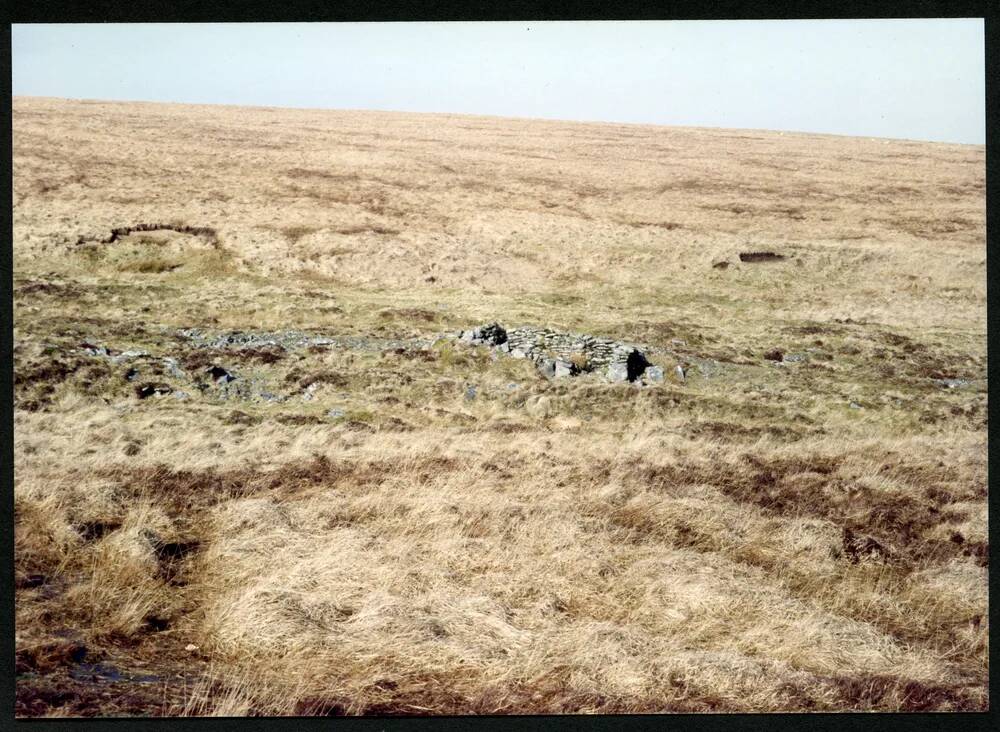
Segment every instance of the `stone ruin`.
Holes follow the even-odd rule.
[[[508,331],[496,322],[458,333],[459,340],[475,345],[485,345],[502,354],[515,358],[528,359],[535,363],[541,373],[549,378],[563,378],[588,373],[599,373],[612,382],[637,382],[641,380],[653,383],[663,382],[663,369],[649,362],[643,352],[636,345],[588,335],[555,331],[550,329],[528,326],[521,326]]]

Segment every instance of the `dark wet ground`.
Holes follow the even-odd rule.
[[[80,681],[88,681],[92,683],[110,682],[151,683],[162,681],[162,677],[152,674],[137,674],[119,669],[112,665],[104,663],[80,663],[69,670],[70,677]]]
[[[186,693],[198,680],[197,670],[178,672],[178,668],[133,668],[127,659],[107,658],[101,652],[91,650],[77,640],[59,640],[18,651],[16,659],[16,682],[15,715],[19,717],[64,716],[158,716],[175,715],[183,708]],[[133,666],[145,666],[141,661],[135,661]]]

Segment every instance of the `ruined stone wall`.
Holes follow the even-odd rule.
[[[600,372],[613,381],[636,381],[644,375],[655,381],[662,380],[662,370],[650,365],[642,351],[633,344],[582,334],[555,331],[550,329],[531,326],[520,326],[507,331],[496,322],[460,333],[460,339],[473,344],[487,345],[513,357],[530,359],[549,377],[571,376],[584,372]]]
[[[637,350],[634,345],[583,334],[567,333],[539,327],[521,326],[507,332],[508,350],[514,355],[514,351],[520,351],[527,357],[538,355],[571,361],[576,357],[584,356],[589,370],[608,366],[614,362],[626,360],[631,351]]]

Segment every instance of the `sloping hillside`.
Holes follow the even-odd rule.
[[[14,98],[15,518],[19,714],[321,714],[985,709],[987,705],[985,170],[983,147],[751,131],[576,123],[459,116],[219,107]],[[600,371],[549,379],[530,362],[456,336],[490,321],[637,343],[665,380],[609,383]]]

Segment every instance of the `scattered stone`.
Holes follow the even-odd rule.
[[[185,646],[185,650],[189,652],[193,652],[199,650],[199,646],[196,645],[192,643],[190,643]]]
[[[683,366],[678,363],[675,367],[674,372],[678,380],[682,382],[686,380],[686,372]]]
[[[609,365],[607,369],[607,379],[613,383],[619,383],[628,381],[628,368],[626,363],[618,362]]]
[[[563,378],[572,376],[575,371],[575,367],[573,363],[561,360],[556,360],[554,363],[554,378]]]
[[[141,350],[128,350],[116,356],[111,357],[111,363],[118,364],[128,360],[133,360],[142,357],[149,356],[148,352]]]
[[[787,354],[783,357],[783,361],[788,362],[802,362],[807,360],[807,355],[803,353],[795,353],[793,354]]]
[[[650,366],[645,369],[643,376],[649,383],[662,383],[664,380],[664,373],[662,367],[656,366]]]
[[[724,270],[731,266],[729,262],[724,260],[720,260],[712,263],[712,267],[715,269],[719,269]]]
[[[478,345],[498,346],[506,342],[507,338],[506,331],[496,322],[475,328],[469,331],[463,331],[460,337],[463,341]]]
[[[170,394],[173,390],[171,386],[165,383],[158,382],[140,384],[135,387],[135,394],[140,399],[144,399],[156,395]]]
[[[335,419],[344,417],[346,413],[344,409],[338,408],[332,408],[325,413],[327,417]]]
[[[217,383],[227,383],[235,380],[236,377],[225,369],[216,365],[214,365],[207,368],[204,372],[209,374],[213,381]]]
[[[464,397],[466,401],[471,401],[475,399],[477,394],[477,388],[473,385],[469,385],[466,390]]]
[[[545,358],[539,358],[537,362],[537,367],[540,373],[547,378],[555,378],[555,362],[553,359]]]
[[[722,370],[721,364],[717,361],[713,359],[698,359],[690,358],[696,365],[702,377],[709,378],[719,374]]]
[[[780,349],[773,349],[764,353],[764,359],[777,362],[781,362],[784,357],[784,352]]]
[[[525,402],[525,409],[531,416],[544,418],[552,415],[555,410],[555,406],[551,397],[543,396],[535,396]]]
[[[862,405],[861,405],[853,401],[849,403],[849,408],[854,409],[858,410],[863,409]]]
[[[176,378],[186,378],[186,374],[182,368],[181,369],[175,358],[165,357],[162,360],[164,366],[170,375]]]
[[[392,350],[399,347],[414,349],[430,348],[436,338],[389,339],[361,336],[344,336],[336,337],[310,334],[292,330],[287,331],[251,333],[238,331],[210,334],[197,329],[183,329],[175,332],[177,336],[189,341],[198,348],[249,350],[280,347],[286,350],[291,350],[333,346],[354,350],[377,351]],[[449,335],[452,339],[462,335],[461,331]]]
[[[175,399],[181,400],[185,400],[189,398],[189,393],[182,391],[174,391],[172,394]]]
[[[80,346],[83,351],[89,355],[94,356],[101,356],[106,357],[110,356],[110,352],[106,347],[100,346],[100,347],[89,343],[85,342]]]
[[[944,388],[951,389],[963,387],[969,385],[970,381],[963,379],[956,379],[947,378],[943,379],[935,379],[935,381]]]

